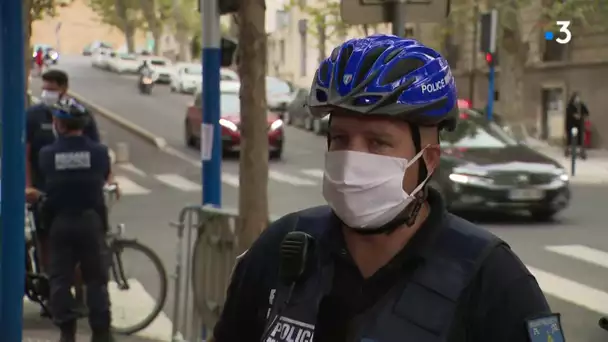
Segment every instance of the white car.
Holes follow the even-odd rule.
[[[108,59],[107,64],[109,70],[120,74],[125,73],[137,73],[138,69],[141,64],[136,55],[130,54],[117,54],[115,57]]]
[[[166,58],[157,56],[142,56],[140,66],[143,61],[147,61],[148,65],[157,76],[157,83],[171,84],[171,75],[174,73],[172,64],[170,60]]]
[[[93,53],[91,61],[91,65],[94,67],[102,69],[106,69],[108,65],[108,60],[111,58],[110,55],[112,51],[105,49],[99,49]]]
[[[292,100],[295,95],[295,93],[290,85],[286,82],[280,79],[271,76],[267,76],[266,78],[267,100],[268,108],[272,110],[285,111],[287,107]]]
[[[201,88],[202,78],[202,67],[200,64],[188,63],[178,63],[175,67],[175,71],[171,76],[171,80],[170,89],[172,92],[187,93],[194,93]]]

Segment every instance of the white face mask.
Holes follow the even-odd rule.
[[[325,168],[323,184],[323,196],[338,217],[349,227],[365,229],[376,229],[388,223],[404,210],[414,199],[414,197],[422,188],[431,175],[429,171],[425,180],[409,194],[403,190],[403,180],[406,170],[422,156],[424,149],[409,161],[406,159],[353,151],[330,151],[326,153]]]
[[[53,105],[57,103],[59,101],[60,97],[60,93],[56,91],[53,91],[43,90],[41,94],[41,102],[47,105]]]

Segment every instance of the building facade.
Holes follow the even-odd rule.
[[[507,120],[511,117],[516,117],[517,121],[511,123],[532,136],[560,144],[564,138],[564,111],[571,92],[578,91],[589,108],[592,131],[592,144],[597,147],[608,147],[608,113],[603,112],[608,106],[608,96],[603,95],[608,89],[608,33],[586,31],[574,21],[571,26],[572,40],[564,46],[545,39],[541,27],[543,9],[549,0],[533,0],[520,11],[521,29],[528,45],[527,65],[524,80],[524,116],[501,112],[500,89],[497,89],[496,111]],[[286,11],[279,5],[274,13],[268,13],[268,19],[274,21],[275,25],[268,38],[268,73],[287,79],[302,87],[309,86],[320,57],[317,38],[311,34],[306,14],[294,7]],[[475,20],[466,21],[451,30],[458,32],[454,38],[443,40],[438,33],[438,25],[429,24],[407,25],[408,35],[441,49],[452,66],[461,98],[472,98],[476,107],[486,106],[488,93],[487,68],[483,54],[478,52],[479,27],[475,28]],[[330,53],[334,45],[346,38],[365,35],[365,29],[358,27],[350,29],[345,37],[328,37],[326,54]],[[367,33],[387,33],[391,31],[390,24],[367,29]],[[315,6],[317,0],[307,0],[309,6]],[[499,64],[497,68],[497,79],[502,71]],[[472,12],[471,19],[476,14]]]

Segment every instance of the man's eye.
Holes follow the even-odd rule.
[[[372,139],[371,141],[371,145],[374,146],[379,147],[383,147],[390,146],[390,144],[385,141],[377,139]]]

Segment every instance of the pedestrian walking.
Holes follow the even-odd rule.
[[[570,98],[567,105],[565,119],[565,133],[566,137],[565,156],[567,157],[570,155],[573,144],[574,143],[579,150],[580,156],[582,159],[586,159],[587,155],[583,141],[584,139],[585,123],[589,116],[589,112],[587,106],[582,100],[578,92],[574,92]],[[573,134],[573,127],[579,130],[575,138]],[[576,138],[576,142],[572,140]]]

